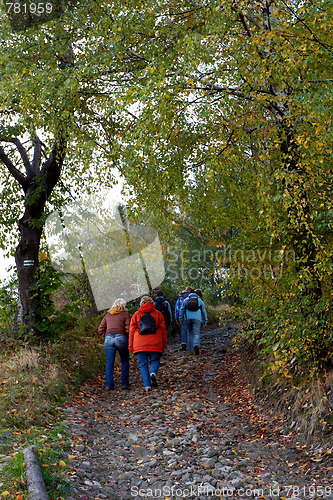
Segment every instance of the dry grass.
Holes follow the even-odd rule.
[[[305,386],[301,384],[297,387],[291,388],[290,397],[293,401],[293,405],[292,409],[299,417],[299,425],[302,432],[307,434],[309,437],[315,435],[319,430],[324,433],[329,430],[330,424],[330,420],[332,416],[332,411],[327,394],[327,385],[323,379],[321,380],[317,378],[307,382]]]
[[[270,373],[265,375],[260,358],[254,349],[252,353],[245,349],[242,356],[241,373],[242,377],[249,381],[250,390],[254,393],[256,402],[269,411],[273,409],[276,415],[283,413],[286,431],[298,428],[306,442],[311,443],[314,436],[319,437],[321,442],[332,441],[333,411],[329,399],[330,388],[328,377],[316,374],[311,377],[309,373],[291,377]],[[331,377],[333,382],[333,373]]]
[[[0,383],[0,420],[8,426],[15,426],[21,428],[26,428],[32,425],[43,425],[51,416],[55,406],[62,402],[63,398],[70,395],[79,385],[102,369],[104,365],[104,352],[96,332],[96,325],[92,324],[83,328],[77,327],[67,332],[58,341],[38,346],[27,346],[22,343],[3,349],[0,359],[1,378]]]

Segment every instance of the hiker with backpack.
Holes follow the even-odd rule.
[[[180,323],[186,325],[188,332],[188,348],[189,352],[194,352],[197,356],[200,352],[200,333],[201,323],[204,327],[207,325],[208,319],[204,303],[204,302],[192,288],[187,298],[185,298],[181,306],[179,317]]]
[[[167,332],[164,318],[162,313],[155,308],[153,299],[148,296],[141,297],[140,308],[134,314],[131,320],[129,332],[129,351],[133,352],[137,358],[139,368],[144,386],[146,392],[150,392],[152,387],[157,387],[157,376],[160,364],[160,359],[164,350],[167,346]]]
[[[190,291],[191,291],[191,286],[187,286],[180,294],[177,300],[175,308],[175,319],[177,323],[177,324],[181,324],[180,322],[179,315],[181,307],[183,302],[188,296]],[[188,332],[185,324],[184,322],[181,326],[181,350],[186,352],[187,346]]]
[[[121,385],[122,389],[130,389],[129,376],[129,360],[128,339],[130,323],[131,318],[126,307],[127,303],[124,299],[120,298],[115,300],[109,311],[102,320],[98,328],[98,333],[104,337],[104,349],[106,357],[106,367],[105,372],[106,390],[114,390],[114,365],[117,351],[120,355],[121,365]]]
[[[155,308],[162,313],[165,321],[166,327],[167,330],[172,321],[172,312],[171,307],[169,303],[165,298],[164,294],[162,290],[157,290],[156,293],[156,297],[154,301]]]

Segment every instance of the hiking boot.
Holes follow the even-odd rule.
[[[120,388],[123,390],[130,390],[131,386],[131,384],[127,384],[129,385],[125,385]]]
[[[145,390],[146,392],[150,392],[151,391],[151,387],[149,386],[145,386]]]
[[[196,345],[194,347],[194,353],[197,355],[199,355],[200,351],[199,347],[200,346]]]
[[[181,344],[181,351],[186,351],[187,347],[186,344]]]
[[[109,391],[114,390],[114,386],[106,386],[105,390],[106,388],[106,391]]]
[[[157,381],[157,377],[155,373],[151,373],[151,376],[150,376],[152,387],[156,388],[158,385]]]

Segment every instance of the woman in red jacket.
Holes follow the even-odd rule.
[[[106,381],[106,390],[113,390],[115,386],[113,376],[116,353],[118,350],[121,361],[121,383],[122,389],[129,389],[130,385],[129,380],[129,362],[128,339],[130,320],[130,316],[126,307],[126,301],[120,297],[114,303],[98,327],[98,332],[105,337],[104,344],[104,348],[107,362],[106,363],[105,377]]]
[[[150,391],[152,387],[157,387],[157,375],[160,363],[160,359],[164,350],[167,346],[167,333],[164,318],[161,312],[157,311],[152,298],[144,295],[141,300],[139,310],[135,312],[131,320],[129,332],[129,351],[133,351],[137,358],[138,364],[146,392]]]

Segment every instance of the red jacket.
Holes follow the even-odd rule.
[[[156,310],[154,304],[150,302],[147,302],[140,307],[139,310],[134,313],[131,320],[129,332],[129,351],[133,351],[133,353],[148,351],[155,352],[160,352],[162,353],[167,346],[167,334],[165,322],[162,313]],[[154,317],[156,325],[156,334],[141,335],[140,332],[139,323],[142,316],[148,312]]]

